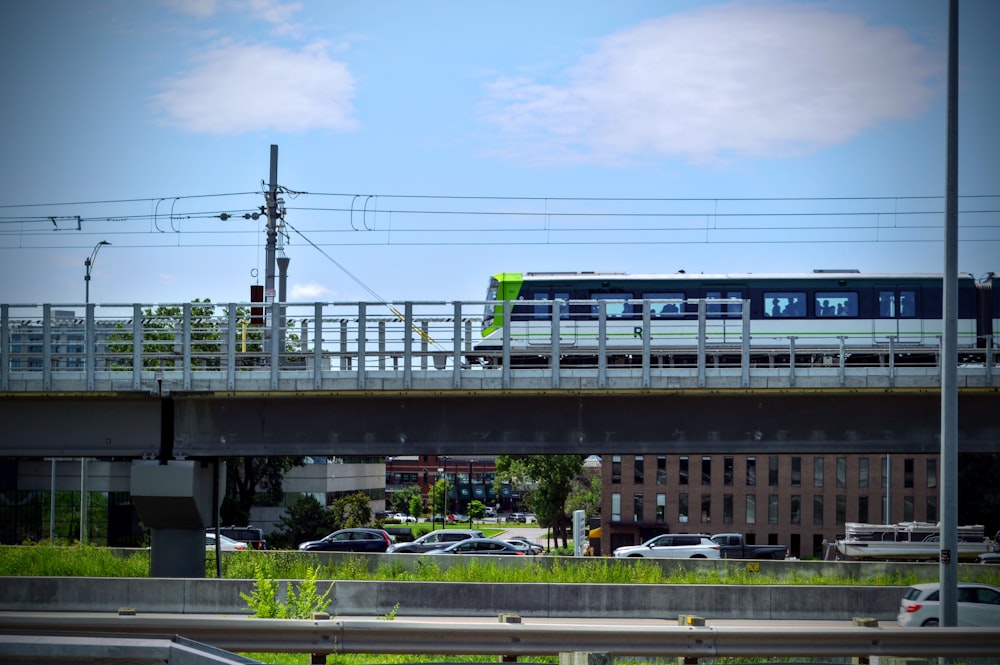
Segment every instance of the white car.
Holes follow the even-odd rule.
[[[720,546],[707,536],[686,534],[663,534],[647,541],[640,545],[620,547],[614,550],[613,556],[619,558],[634,558],[638,557],[653,558],[720,558]]]
[[[959,583],[957,591],[957,625],[969,627],[1000,627],[1000,588],[980,583]],[[939,626],[940,620],[939,583],[925,583],[911,586],[901,600],[897,621],[901,627],[924,626]]]
[[[409,522],[417,522],[416,517],[403,513],[395,513],[391,515],[390,514],[390,518],[404,523]]]
[[[249,548],[246,542],[237,541],[220,534],[219,546],[222,551],[245,551]],[[216,548],[215,537],[215,533],[206,533],[205,539],[206,551],[214,551]]]

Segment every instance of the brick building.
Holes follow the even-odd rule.
[[[848,522],[939,521],[938,492],[939,455],[933,454],[900,455],[834,454],[770,455],[671,454],[667,455],[604,455],[602,465],[602,510],[601,553],[608,555],[618,546],[638,544],[659,533],[716,533],[733,531],[745,533],[749,543],[788,544],[791,557],[806,558],[827,556],[824,541],[832,542]],[[886,504],[891,502],[891,513],[886,520]]]

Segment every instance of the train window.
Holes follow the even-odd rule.
[[[706,291],[707,309],[707,316],[716,318],[723,317],[741,317],[742,303],[713,303],[712,300],[731,299],[743,300],[741,291],[727,291],[723,297],[722,292]]]
[[[806,315],[806,294],[802,292],[764,292],[765,316],[770,317],[802,317]]]
[[[815,311],[817,317],[852,317],[857,316],[858,310],[858,294],[854,292],[816,292],[815,297]]]
[[[680,317],[684,315],[685,301],[685,294],[682,292],[667,292],[663,293],[647,293],[643,295],[644,298],[653,301],[651,304],[652,316],[656,318],[663,318]]]
[[[606,306],[606,313],[608,318],[626,318],[632,313],[632,306],[626,301],[632,298],[632,293],[596,293],[591,295],[593,300],[607,300]],[[592,313],[595,317],[599,315],[598,305],[595,303],[592,307]]]
[[[917,304],[916,292],[911,290],[891,291],[884,290],[879,292],[879,307],[880,317],[885,318],[913,318],[916,316]]]

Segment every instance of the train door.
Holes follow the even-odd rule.
[[[876,308],[873,319],[875,344],[888,344],[890,337],[895,337],[896,342],[907,344],[921,343],[923,339],[922,318],[918,315],[921,310],[920,290],[914,287],[880,286],[875,288]]]
[[[715,290],[710,289],[705,291],[707,325],[706,329],[707,338],[706,343],[727,344],[737,344],[741,342],[742,336],[742,302],[747,292],[745,288],[736,286],[728,286],[723,289]]]
[[[537,291],[533,293],[533,301],[544,301],[553,300],[560,301],[557,308],[560,317],[559,330],[559,338],[560,346],[575,346],[577,338],[576,322],[570,315],[569,301],[572,295],[567,291],[557,291],[550,293]],[[531,330],[527,340],[529,345],[542,346],[549,346],[551,338],[551,302],[533,304],[532,309],[532,319]]]

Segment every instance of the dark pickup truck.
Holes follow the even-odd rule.
[[[786,545],[758,545],[746,544],[743,534],[735,533],[725,533],[712,536],[711,540],[720,546],[720,558],[743,559],[760,559],[782,560],[787,559],[788,549]]]

